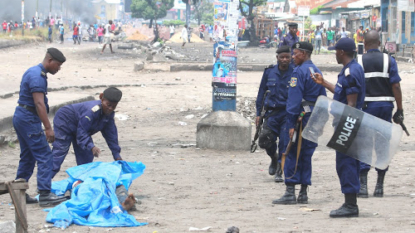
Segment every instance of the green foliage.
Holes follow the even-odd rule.
[[[154,20],[165,17],[167,15],[167,11],[171,9],[174,5],[174,0],[133,0],[131,5],[132,17],[139,18],[144,18],[145,20],[152,19]]]
[[[172,25],[176,26],[185,25],[185,22],[181,20],[164,20],[163,23],[163,25],[169,26]]]
[[[208,1],[204,0],[206,1],[197,1],[195,5],[194,4],[193,18],[198,21],[198,25],[201,22],[209,24],[213,24],[214,9],[213,8],[213,1]]]
[[[310,12],[311,15],[315,15],[319,14],[320,9],[324,7],[322,6],[318,6],[318,7],[311,9]]]
[[[252,19],[256,16],[255,15],[253,11],[255,7],[264,5],[265,3],[266,5],[267,0],[240,0],[239,4],[240,6],[240,11],[242,15],[242,16],[247,17],[248,20]]]
[[[305,29],[311,29],[312,23],[311,17],[307,17],[305,20]]]

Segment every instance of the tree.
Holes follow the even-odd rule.
[[[240,0],[239,3],[239,8],[242,15],[243,16],[247,19],[250,26],[249,30],[250,34],[250,44],[252,45],[256,45],[260,42],[259,41],[256,35],[255,27],[254,23],[254,19],[256,16],[253,11],[255,7],[263,5],[268,1],[266,0]]]
[[[132,13],[132,17],[140,18],[144,18],[146,20],[150,20],[150,29],[152,26],[153,21],[156,25],[154,29],[154,34],[155,36],[154,41],[157,41],[159,38],[159,34],[157,24],[157,19],[163,18],[167,15],[167,11],[171,9],[174,5],[174,0],[132,0],[131,9]]]
[[[204,0],[206,1],[197,1],[195,5],[194,6],[194,17],[197,21],[199,26],[202,21],[205,23],[209,24],[213,24],[214,11],[213,6],[213,2],[208,0]]]
[[[182,0],[186,5],[186,25],[189,26],[190,26],[190,13],[191,15],[190,6],[193,1],[193,5],[196,5],[196,3],[202,0]]]

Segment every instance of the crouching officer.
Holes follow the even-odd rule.
[[[92,162],[94,157],[98,157],[100,153],[100,149],[94,145],[93,141],[91,136],[100,131],[107,143],[112,153],[114,160],[122,160],[120,153],[121,149],[118,143],[118,135],[116,126],[114,120],[114,111],[122,96],[122,92],[118,89],[114,87],[110,87],[100,94],[100,100],[89,101],[65,106],[58,110],[54,118],[55,140],[52,151],[53,155],[53,178],[59,170],[69,150],[71,142],[75,153],[77,165],[80,165]]]
[[[13,123],[19,142],[21,151],[19,164],[16,176],[16,179],[22,178],[28,181],[32,175],[36,162],[38,167],[37,180],[37,186],[39,193],[39,202],[40,206],[54,205],[66,200],[66,198],[57,196],[51,192],[51,186],[53,157],[48,142],[53,142],[55,137],[47,115],[49,108],[47,94],[47,73],[55,74],[59,71],[61,66],[66,60],[63,54],[56,48],[49,48],[44,58],[43,62],[36,66],[29,68],[24,74],[21,81],[18,104],[15,111],[13,119]],[[37,200],[26,194],[26,203],[30,204],[37,203]],[[42,122],[46,130],[42,131]]]
[[[394,122],[398,124],[404,120],[402,101],[402,94],[400,84],[401,79],[398,72],[398,68],[395,59],[388,55],[380,52],[378,49],[380,44],[378,31],[373,30],[366,33],[364,44],[366,53],[359,57],[358,62],[364,69],[366,80],[366,92],[365,103],[363,111],[389,122],[392,120],[392,112],[394,107],[393,102],[396,101],[397,110],[393,117]],[[368,194],[367,181],[368,173],[371,167],[367,163],[360,162],[360,190],[357,197],[367,198]],[[376,168],[377,174],[377,181],[373,195],[376,197],[383,197],[383,187],[385,175],[389,168],[383,170]],[[377,157],[385,156],[386,150],[379,150],[377,145],[389,145],[389,141],[383,137],[379,136],[374,138],[375,143],[374,147]]]
[[[294,69],[290,82],[286,107],[287,116],[286,121],[286,126],[287,130],[284,141],[286,145],[292,140],[297,122],[301,113],[306,112],[301,123],[303,128],[307,124],[317,98],[321,95],[326,95],[325,89],[311,80],[310,73],[310,68],[317,73],[321,73],[319,69],[312,63],[311,58],[313,47],[311,43],[305,42],[298,42],[293,45],[293,59],[296,66]],[[307,188],[311,183],[311,176],[312,172],[311,159],[317,145],[316,143],[301,138],[301,126],[297,134],[297,138],[286,156],[284,170],[286,189],[285,194],[280,198],[273,201],[273,204],[294,204],[298,203],[303,204],[308,204]],[[295,195],[295,184],[301,184],[298,200]]]
[[[259,137],[259,144],[261,148],[265,149],[267,153],[271,158],[271,163],[269,167],[269,175],[275,175],[275,182],[282,182],[281,156],[283,151],[284,143],[281,136],[285,130],[286,107],[286,103],[288,92],[288,86],[293,70],[293,66],[290,62],[291,58],[290,46],[282,46],[277,51],[277,65],[268,67],[264,72],[259,89],[256,104],[257,112],[256,123],[257,127],[260,123],[261,116],[261,109],[265,109],[264,121],[263,128]],[[278,149],[278,155],[276,154],[277,148],[277,138],[279,138]],[[267,95],[264,94],[269,91]]]
[[[356,46],[353,40],[349,38],[343,38],[338,41],[334,47],[329,47],[329,50],[336,50],[336,59],[338,63],[343,65],[343,70],[339,73],[336,85],[324,80],[322,75],[316,73],[314,80],[317,83],[325,87],[334,94],[333,99],[358,109],[362,109],[365,96],[365,77],[363,69],[353,58],[356,50]],[[338,209],[330,212],[330,217],[336,218],[339,217],[357,217],[359,214],[357,203],[357,194],[359,191],[360,186],[359,179],[359,161],[345,154],[336,151],[336,169],[341,185],[341,190],[345,197],[345,203]]]

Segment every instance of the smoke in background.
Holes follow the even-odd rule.
[[[90,24],[96,22],[95,16],[95,10],[91,0],[24,0],[24,17],[25,21],[30,20],[36,16],[36,10],[38,10],[38,17],[45,19],[49,14],[50,9],[52,8],[51,16],[56,17],[64,16],[62,18],[70,20],[79,21]],[[10,21],[10,20],[14,21],[21,22],[21,11],[22,1],[18,0],[0,0],[0,21],[3,22],[3,20]],[[52,7],[50,4],[52,1]]]

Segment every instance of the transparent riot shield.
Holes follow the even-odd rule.
[[[363,162],[380,169],[386,169],[397,150],[402,136],[403,131],[399,125],[391,123],[339,102],[321,95],[318,99],[308,122],[302,133],[303,138],[312,141],[321,145],[326,145],[329,147]]]

